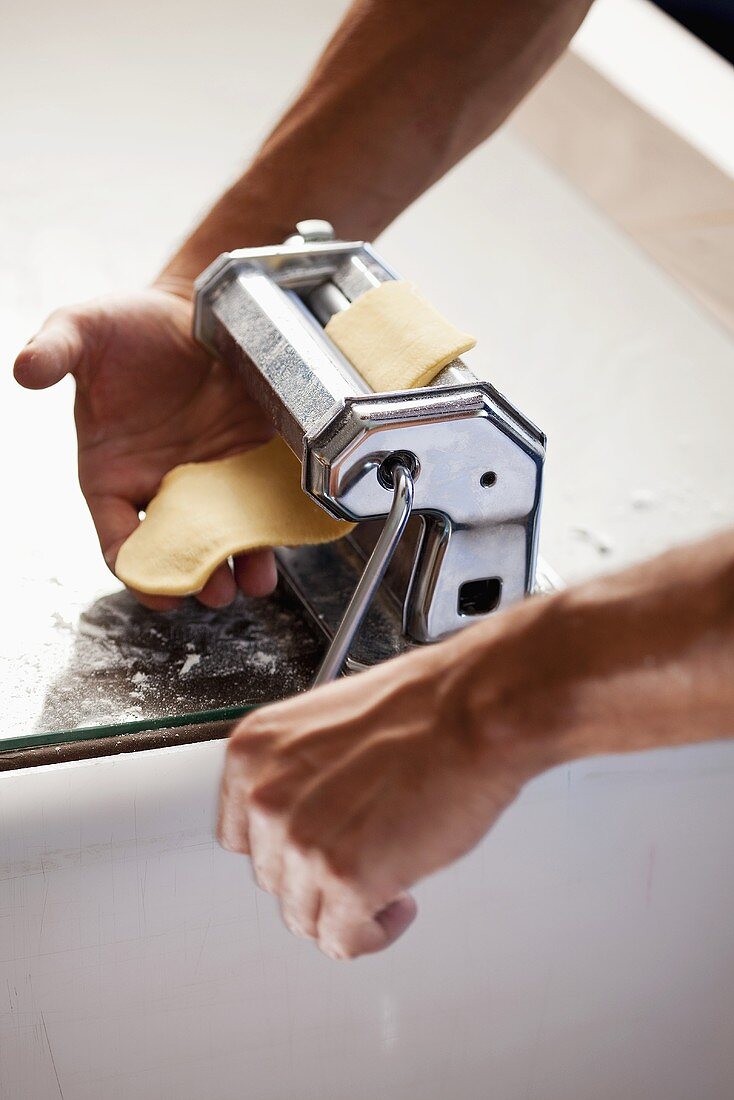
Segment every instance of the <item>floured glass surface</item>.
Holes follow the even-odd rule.
[[[34,582],[27,601],[33,604],[28,630],[13,628],[17,625],[6,617],[2,630],[2,676],[5,690],[1,748],[8,749],[236,717],[253,706],[305,690],[312,679],[324,647],[289,592],[280,588],[272,597],[254,600],[239,596],[229,609],[211,610],[190,598],[178,610],[162,614],[144,609],[127,591],[119,590],[88,600],[82,591],[48,580]]]

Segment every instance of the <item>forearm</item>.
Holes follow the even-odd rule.
[[[574,588],[546,600],[537,599],[457,639],[449,691],[466,702],[467,727],[496,747],[505,739],[517,747],[530,773],[582,756],[639,750],[734,735],[734,531],[692,546],[682,548],[627,571]]]
[[[161,282],[183,288],[221,251],[237,247],[270,243],[284,238],[301,217],[330,218],[340,237],[374,239],[396,216],[498,126],[568,44],[592,0],[359,0],[348,12],[297,100],[278,124],[244,175],[219,201],[162,273]]]

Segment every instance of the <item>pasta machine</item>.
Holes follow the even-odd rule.
[[[357,669],[394,655],[412,645],[433,642],[490,615],[531,593],[537,585],[537,552],[545,436],[488,382],[477,379],[460,358],[443,368],[431,384],[419,389],[375,394],[323,331],[330,318],[370,289],[398,276],[368,243],[337,241],[328,222],[299,222],[296,234],[279,246],[242,249],[221,255],[196,282],[194,334],[206,350],[242,374],[249,391],[301,462],[303,490],[335,518],[358,522],[351,535],[333,544],[276,550],[279,570],[331,643],[317,682],[333,678],[344,666]]]

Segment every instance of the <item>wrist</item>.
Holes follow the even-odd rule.
[[[322,218],[331,221],[339,238],[373,240],[406,203],[396,199],[389,202],[372,188],[344,184],[339,164],[333,164],[328,145],[321,147],[321,139],[307,123],[284,136],[274,134],[242,178],[227,190],[164,268],[156,282],[176,287],[187,283],[186,296],[192,297],[194,280],[221,253],[240,248],[261,247],[280,244],[294,232],[297,221],[309,218]]]
[[[491,762],[501,752],[526,779],[556,765],[590,755],[636,751],[730,734],[734,700],[734,681],[730,673],[734,656],[734,605],[732,601],[732,534],[725,534],[692,548],[685,547],[626,571],[595,580],[550,597],[536,597],[458,636],[452,673],[454,698],[465,700],[466,725]]]
[[[295,232],[296,221],[310,217],[330,217],[332,213],[325,193],[313,198],[305,183],[293,170],[292,161],[300,159],[295,155],[290,158],[258,157],[246,174],[225,192],[177,252],[171,258],[155,281],[156,285],[191,298],[195,279],[220,255],[237,249],[278,245]]]
[[[478,758],[494,771],[499,760],[520,785],[550,768],[594,751],[592,731],[580,719],[579,700],[586,697],[594,677],[589,675],[593,660],[584,637],[584,627],[565,592],[552,597],[536,597],[452,639],[450,689],[457,707],[462,706],[464,735],[475,745]]]

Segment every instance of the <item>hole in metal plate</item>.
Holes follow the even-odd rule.
[[[502,590],[502,579],[498,577],[490,577],[465,582],[460,586],[458,596],[458,613],[463,616],[474,616],[488,613],[494,610],[499,604]]]

